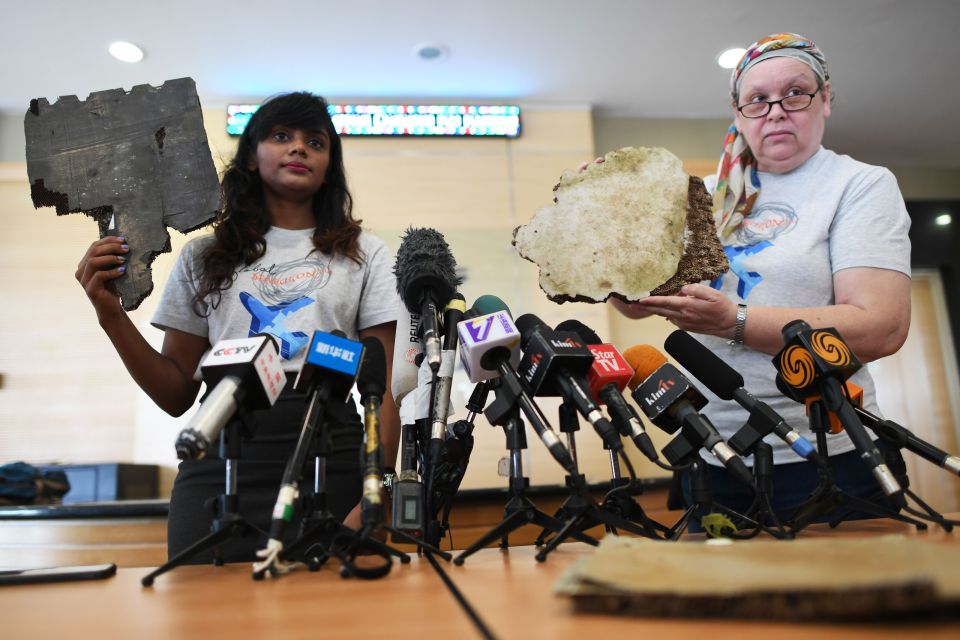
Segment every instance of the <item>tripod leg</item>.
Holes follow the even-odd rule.
[[[677,540],[687,528],[689,520],[698,506],[695,504],[688,507],[681,516],[672,528],[669,529],[667,539],[672,540]]]
[[[568,523],[564,523],[538,510],[534,510],[529,517],[534,524],[558,533],[564,529]],[[579,541],[584,542],[596,547],[599,543],[596,539],[578,530],[572,529],[566,535]]]
[[[904,492],[912,499],[925,511],[928,516],[938,524],[947,532],[951,532],[954,525],[960,523],[960,521],[953,520],[945,518],[942,514],[937,511],[908,488]]]
[[[208,549],[219,546],[224,541],[234,536],[242,536],[256,530],[241,519],[224,526],[195,542],[140,580],[143,586],[151,586],[156,577],[182,564],[187,560]]]
[[[863,499],[841,493],[839,503],[847,508],[844,516],[848,515],[852,512],[859,511],[869,513],[873,515],[892,519],[913,525],[918,530],[925,530],[929,527],[926,523],[903,515],[879,505]],[[842,517],[830,523],[830,527],[837,527]]]
[[[559,521],[566,521],[577,516],[576,514],[568,512],[565,506],[561,505],[555,513],[553,517]],[[544,527],[536,539],[534,543],[535,546],[542,546],[547,540],[547,538],[552,531],[548,528]]]
[[[538,562],[543,562],[548,554],[573,532],[574,527],[578,527],[582,522],[586,513],[586,511],[568,520],[561,530],[557,532],[543,548],[539,550],[535,557]]]
[[[670,528],[650,518],[636,502],[631,501],[634,508],[629,512],[629,519],[636,522],[641,522],[643,526],[655,532],[659,532],[665,536],[670,532]]]
[[[421,549],[431,552],[447,561],[451,561],[452,555],[435,546],[402,531],[394,529],[390,527],[384,527],[384,529],[390,532],[394,539],[398,538],[403,541],[415,545]],[[409,556],[406,561],[402,560],[403,563],[409,562]]]
[[[527,512],[523,511],[516,511],[509,516],[504,520],[471,545],[459,555],[454,558],[454,563],[459,566],[463,564],[466,558],[495,540],[499,538],[504,538],[512,531],[530,522],[530,518]]]
[[[641,527],[626,519],[614,513],[598,508],[595,517],[609,528],[616,529],[621,529],[639,536],[656,539],[660,539],[655,530],[651,527]]]

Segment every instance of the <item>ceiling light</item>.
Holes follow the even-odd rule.
[[[728,69],[734,69],[742,57],[746,52],[746,50],[742,48],[732,48],[724,51],[717,57],[717,62],[721,68]]]
[[[133,63],[141,61],[144,56],[143,51],[137,46],[128,42],[119,41],[109,45],[109,53],[119,60],[124,62]]]
[[[428,61],[437,60],[449,56],[449,50],[445,45],[438,43],[421,43],[414,47],[414,54],[421,59]]]
[[[938,226],[946,226],[951,224],[952,220],[952,216],[948,213],[937,215],[934,221]]]

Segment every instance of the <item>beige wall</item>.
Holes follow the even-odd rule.
[[[2,460],[25,459],[34,463],[126,461],[160,464],[166,466],[165,485],[169,486],[176,462],[172,444],[184,422],[162,414],[134,385],[101,330],[73,272],[86,247],[96,236],[95,222],[79,214],[58,217],[51,208],[33,210],[23,162],[0,164],[0,210],[6,222],[0,241],[0,291],[7,313],[0,315],[0,328],[7,347],[0,357],[5,384],[0,393],[0,449]],[[610,333],[605,305],[553,305],[538,291],[536,266],[519,258],[510,246],[511,231],[552,200],[552,188],[562,171],[590,157],[595,147],[589,110],[556,110],[529,108],[523,111],[523,135],[517,139],[344,139],[345,158],[358,216],[395,251],[407,226],[432,226],[444,233],[467,278],[462,290],[468,301],[488,292],[502,297],[516,314],[534,312],[551,324],[575,316],[604,335]],[[503,486],[505,481],[497,476],[497,461],[504,453],[503,433],[484,424],[476,429],[478,447],[464,486]],[[531,434],[527,469],[536,484],[562,482],[562,473]],[[593,431],[582,431],[580,453],[591,480],[608,478],[607,461]],[[224,134],[224,113],[207,111],[205,117],[213,157],[219,161],[231,157],[234,142]],[[158,348],[163,335],[148,324],[158,296],[154,293],[131,316],[148,340]],[[173,252],[159,257],[154,265],[154,279],[159,289],[186,237],[171,231]],[[465,382],[457,385],[454,402],[460,416],[471,386]],[[546,402],[547,415],[555,415],[555,407]]]
[[[689,173],[704,175],[715,164],[715,144],[727,122],[593,118],[588,110],[555,110],[531,107],[523,111],[523,135],[515,140],[345,139],[348,177],[355,196],[357,216],[395,251],[406,226],[432,226],[444,233],[467,278],[462,290],[468,302],[488,292],[502,297],[516,314],[533,311],[551,323],[575,316],[621,348],[644,342],[659,346],[671,328],[661,320],[628,321],[602,305],[550,304],[536,286],[537,267],[519,258],[510,245],[511,231],[552,200],[552,188],[562,171],[603,152],[626,145],[665,146],[681,156]],[[0,240],[0,294],[5,312],[0,317],[4,348],[0,354],[0,462],[23,459],[36,463],[126,461],[164,464],[166,487],[170,485],[176,462],[172,445],[183,422],[162,414],[134,385],[99,327],[73,272],[85,248],[96,236],[96,224],[82,215],[56,216],[52,208],[32,209],[23,161],[0,163],[0,215],[5,220]],[[464,487],[504,486],[504,479],[497,477],[497,461],[505,452],[502,432],[481,423],[475,431],[478,443]],[[577,434],[581,462],[592,482],[609,478],[608,460],[590,427]],[[530,433],[527,470],[536,484],[562,482],[562,473]],[[232,156],[233,141],[224,134],[224,113],[210,110],[204,113],[213,155],[218,161]],[[953,172],[912,171],[909,183],[931,198],[947,192]],[[150,341],[158,347],[163,335],[148,325],[158,296],[153,294],[132,317]],[[155,263],[155,281],[160,288],[185,237],[172,231],[173,253],[160,256]],[[463,381],[455,387],[454,405],[460,418],[470,385]],[[632,455],[642,475],[663,475],[660,470]],[[549,418],[556,416],[556,403],[543,403]],[[651,426],[651,434],[661,446],[667,438]]]

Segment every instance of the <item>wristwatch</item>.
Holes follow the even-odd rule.
[[[745,328],[745,324],[747,316],[747,305],[742,303],[738,305],[734,331],[732,339],[728,341],[728,345],[743,345]]]

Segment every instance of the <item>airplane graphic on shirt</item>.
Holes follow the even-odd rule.
[[[789,203],[773,201],[758,205],[735,231],[731,244],[724,247],[730,266],[730,271],[738,278],[737,293],[742,300],[746,300],[753,288],[765,280],[759,272],[749,270],[745,264],[746,257],[755,255],[773,246],[775,241],[782,236],[791,232],[796,228],[799,220],[797,213]],[[722,275],[710,283],[712,288],[720,290],[725,276]]]
[[[253,336],[259,333],[267,333],[276,337],[281,343],[281,357],[290,360],[309,342],[310,336],[303,332],[289,330],[286,326],[286,321],[289,316],[298,310],[314,302],[312,298],[304,296],[294,300],[275,305],[266,305],[248,292],[242,292],[238,295],[243,305],[252,316],[249,335]]]
[[[727,256],[730,266],[730,271],[738,277],[737,290],[738,296],[745,301],[751,290],[758,284],[763,281],[763,277],[757,272],[748,270],[744,263],[745,256],[754,255],[774,245],[768,241],[763,241],[756,244],[747,246],[737,246],[729,245],[724,247],[724,251]],[[722,275],[711,282],[711,287],[718,290],[722,287],[724,275]]]

